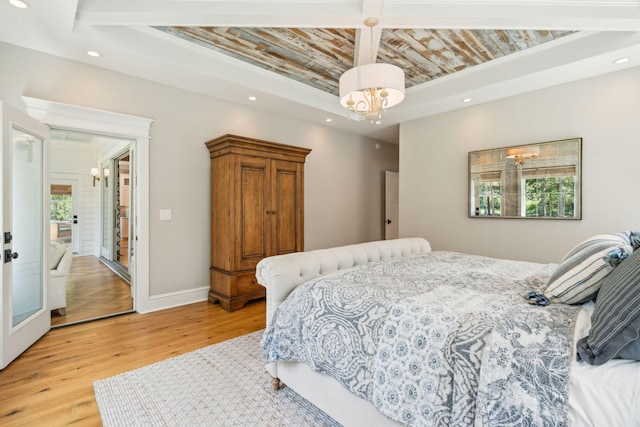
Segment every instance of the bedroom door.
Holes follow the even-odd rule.
[[[397,172],[385,171],[385,239],[389,240],[398,238],[398,204],[399,182],[399,173]]]
[[[1,334],[0,369],[4,368],[50,329],[50,312],[48,308],[48,290],[49,272],[47,268],[49,229],[49,201],[47,161],[49,130],[47,126],[0,102],[2,113],[2,179],[2,229],[3,247],[0,264],[2,285],[0,311]]]

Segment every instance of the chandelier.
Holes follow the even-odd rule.
[[[348,118],[352,119],[354,115],[364,117],[372,123],[378,124],[382,123],[382,114],[386,109],[397,105],[404,99],[405,89],[404,71],[395,65],[374,62],[373,33],[372,27],[378,24],[378,18],[366,18],[365,25],[371,29],[371,50],[370,55],[371,63],[355,67],[345,72],[339,79],[339,95],[341,105],[346,109]]]

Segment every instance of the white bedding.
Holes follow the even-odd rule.
[[[640,361],[618,360],[611,360],[602,365],[594,366],[574,359],[571,365],[571,371],[569,391],[569,405],[568,420],[569,426],[582,427],[629,427],[640,426]],[[591,322],[590,317],[594,307],[593,302],[585,303],[577,319],[574,338],[574,348],[577,341],[588,334]]]

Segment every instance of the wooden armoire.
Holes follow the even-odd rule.
[[[309,149],[232,135],[225,135],[205,143],[211,153],[211,257],[209,302],[219,302],[226,311],[233,311],[243,307],[247,301],[265,297],[265,289],[256,282],[255,269],[258,262],[265,257],[304,250],[304,163]]]

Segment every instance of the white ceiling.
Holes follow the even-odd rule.
[[[398,123],[524,92],[640,65],[640,0],[474,0],[458,1],[436,0],[231,0],[26,0],[32,5],[29,9],[19,10],[0,0],[0,40],[17,45],[151,80],[173,86],[389,142],[398,142]],[[336,96],[151,28],[155,26],[268,27],[311,28],[364,28],[364,19],[371,16],[379,17],[381,28],[574,30],[579,33],[407,89],[405,102],[385,112],[382,125],[347,120]],[[102,57],[93,59],[85,54],[87,50],[101,51]],[[614,60],[624,56],[632,58],[626,64],[612,65]],[[366,47],[368,39],[358,33],[357,42]],[[472,98],[471,103],[463,104],[462,98]],[[254,102],[248,100],[250,94],[259,98]],[[332,123],[325,123],[325,118],[333,118]],[[4,67],[20,65],[0,64]]]

